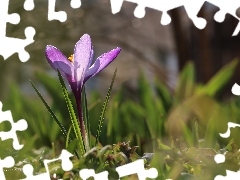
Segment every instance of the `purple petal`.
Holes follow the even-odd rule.
[[[69,81],[74,81],[74,71],[73,73],[74,68],[73,65],[61,51],[57,48],[53,46],[49,45],[46,46],[45,55],[48,62],[54,70],[56,70],[58,69],[63,76]]]
[[[88,65],[87,70],[90,68],[93,58],[94,55],[93,46],[91,50],[90,60]]]
[[[74,60],[75,76],[77,83],[78,81],[78,87],[79,85],[80,87],[83,82],[83,77],[86,71],[90,65],[89,66],[91,59],[92,49],[91,40],[90,36],[88,34],[84,34],[76,44],[75,46],[74,53]]]
[[[85,82],[90,78],[94,76],[110,64],[117,56],[120,53],[121,49],[119,48],[115,48],[117,49],[114,49],[108,52],[103,54],[99,57],[97,58],[95,62],[88,70],[85,75],[84,82]]]

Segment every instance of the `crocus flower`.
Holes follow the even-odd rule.
[[[122,50],[118,47],[108,52],[103,54],[97,58],[95,62],[92,65],[93,53],[93,49],[91,43],[91,39],[88,34],[84,34],[76,44],[74,50],[74,54],[68,58],[58,49],[51,45],[47,45],[45,52],[46,58],[53,69],[58,70],[62,76],[66,78],[71,88],[76,100],[79,119],[81,131],[82,131],[83,139],[85,139],[85,131],[82,114],[81,103],[81,93],[83,86],[88,79],[94,76],[101,71],[111,63],[117,56],[120,52]]]
[[[76,44],[74,49],[74,53],[71,57],[67,58],[60,50],[55,47],[51,45],[47,45],[45,53],[47,59],[52,68],[60,71],[61,75],[66,78],[76,98],[81,91],[85,82],[90,78],[94,76],[101,71],[111,63],[117,56],[120,53],[121,49],[117,47],[117,48],[110,51],[101,55],[101,56],[97,58],[95,62],[92,64],[93,55],[93,51],[91,43],[91,39],[88,34],[84,34]]]

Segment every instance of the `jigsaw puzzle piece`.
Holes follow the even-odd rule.
[[[13,148],[16,150],[20,150],[23,146],[24,145],[20,145],[17,137],[16,131],[22,131],[26,130],[28,125],[27,126],[27,122],[23,119],[20,120],[15,123],[12,121],[8,121],[11,123],[12,127],[10,131],[8,132],[0,132],[0,136],[2,140],[4,140],[12,138],[13,140]]]
[[[10,168],[14,166],[15,162],[13,158],[14,157],[9,156],[5,158],[3,159],[4,160],[0,159],[0,178],[1,180],[5,180],[5,176],[3,168]]]
[[[22,119],[18,121],[15,123],[13,120],[12,116],[11,111],[7,111],[3,112],[1,109],[2,109],[2,103],[0,102],[0,123],[4,121],[7,121],[11,123],[11,130],[7,132],[0,132],[0,137],[3,141],[7,139],[13,139],[13,148],[16,150],[20,150],[23,146],[24,145],[20,145],[16,132],[17,131],[23,131],[27,129],[28,125],[26,121],[27,120]]]
[[[177,0],[179,1],[171,0],[166,0],[160,1],[162,3],[159,3],[159,1],[152,0],[150,1],[152,2],[147,5],[147,4],[145,0],[146,6],[146,7],[159,11],[163,12],[162,13],[162,16],[160,22],[163,25],[167,25],[171,23],[171,18],[168,12],[169,11],[176,8],[180,7],[184,4],[184,0]]]
[[[25,30],[25,33],[26,39],[21,39],[9,37],[3,36],[4,37],[0,37],[0,55],[2,55],[3,56],[5,60],[15,53],[18,53],[19,58],[21,61],[22,62],[26,62],[30,57],[29,53],[25,51],[25,47],[34,42],[33,38],[35,34],[35,29],[31,27],[27,27]]]
[[[236,82],[232,87],[231,91],[232,93],[233,94],[239,96],[240,96],[240,87]]]
[[[226,19],[227,15],[231,15],[232,16],[238,20],[238,23],[233,32],[231,36],[237,36],[240,30],[240,23],[239,21],[240,19],[236,14],[237,9],[240,7],[240,1],[233,1],[235,0],[225,1],[221,0],[217,1],[210,0],[209,2],[210,2],[215,5],[219,7],[221,9],[214,15],[214,19],[218,22],[222,22]],[[230,4],[231,4],[231,6],[227,5]]]
[[[236,14],[237,9],[240,7],[240,1],[236,0],[227,0],[229,1],[223,0],[217,0],[219,1],[212,0],[208,0],[209,3],[214,4],[214,5],[219,7],[221,9],[215,14],[214,19],[218,22],[223,22],[225,19],[226,14],[230,14],[236,18],[240,20],[238,16]],[[232,5],[229,5],[230,4]]]
[[[202,7],[205,1],[203,0],[194,1],[190,0],[184,0],[184,5],[183,5],[186,11],[189,18],[190,19],[191,19],[193,23],[198,29],[202,29],[206,27],[207,22],[206,19],[197,16],[198,13]]]
[[[195,52],[190,59],[194,59],[197,67],[200,66],[207,67],[203,69],[205,70],[199,69],[199,80],[203,82],[207,82],[225,63],[223,57],[226,56],[226,52],[234,52],[233,51],[236,46],[237,39],[231,37],[232,34],[237,24],[238,20],[230,14],[226,14],[225,22],[220,23],[215,21],[214,16],[215,12],[220,8],[208,2],[204,2],[202,9],[198,12],[197,16],[206,20],[208,23],[204,29],[200,29],[193,26],[190,28],[191,38],[195,40],[190,43],[190,51]],[[231,57],[227,57],[230,59],[235,57],[236,56],[231,53]],[[215,61],[219,61],[216,64]]]
[[[231,180],[240,179],[240,171],[235,172],[233,171],[226,170],[226,176],[218,175],[213,179],[216,180]]]
[[[66,171],[70,171],[73,167],[73,165],[70,159],[70,157],[75,156],[69,152],[68,151],[63,149],[61,152],[60,156],[57,158],[49,160],[47,159],[43,161],[46,168],[49,165],[47,164],[55,161],[61,160],[61,165],[63,170]]]
[[[237,27],[236,27],[234,32],[233,32],[232,36],[237,36],[239,34],[240,30],[240,21],[239,21]],[[240,13],[237,12],[240,12],[240,11],[238,11],[240,8],[240,7],[236,10],[236,14],[238,18],[239,19],[240,19]]]
[[[144,17],[146,12],[145,13],[146,4],[144,0],[125,0],[126,1],[131,2],[139,5],[135,8],[134,13],[135,17],[139,18],[143,18]],[[120,12],[124,0],[115,0],[110,0],[112,13],[115,14],[119,12]]]
[[[108,172],[106,171],[102,171],[104,172],[98,173],[96,174],[94,170],[92,169],[83,169],[79,171],[79,175],[83,180],[87,180],[88,178],[93,177],[94,179],[95,180],[108,180]]]
[[[71,0],[70,5],[72,8],[77,9],[75,8],[80,8],[81,6],[81,0]]]
[[[229,137],[231,132],[230,129],[233,128],[240,127],[240,124],[235,123],[231,122],[228,122],[228,124],[227,131],[224,133],[220,133],[220,136],[224,138],[228,138]]]
[[[123,0],[110,0],[112,14],[115,14],[120,12],[123,2]]]
[[[206,2],[205,4],[209,6],[211,5],[212,6],[217,8],[215,9],[219,9],[220,8],[215,14],[212,20],[214,25],[213,26],[214,29],[217,29],[215,30],[219,35],[220,36],[215,38],[217,39],[215,41],[216,46],[220,46],[221,45],[223,49],[224,47],[225,45],[226,47],[226,49],[237,44],[239,40],[235,37],[230,37],[239,32],[238,30],[236,33],[237,25],[239,25],[239,19],[232,15],[232,13],[225,13],[221,20],[222,21],[216,21],[216,14],[221,11],[221,7],[211,3]],[[218,20],[220,20],[219,18]],[[217,36],[217,34],[215,35]],[[220,35],[221,34],[223,35]]]
[[[34,0],[25,0],[24,5],[24,9],[27,11],[32,11],[34,9],[35,5],[34,4]]]
[[[30,164],[25,164],[22,169],[24,174],[26,175],[26,178],[20,180],[51,180],[50,178],[50,174],[48,172],[39,174],[37,175],[33,175],[33,166]]]
[[[7,19],[6,17],[7,22],[11,23],[12,24],[18,24],[20,22],[20,18],[19,14],[15,13],[11,13],[13,14],[8,14]]]
[[[48,0],[48,20],[50,21],[55,20],[59,20],[61,22],[65,22],[67,19],[67,13],[65,11],[61,11],[57,12],[55,10],[56,0]]]
[[[225,161],[225,155],[221,154],[216,154],[214,158],[215,162],[219,164],[220,163],[226,162]]]
[[[126,1],[137,4],[137,6],[134,11],[134,13],[135,17],[139,18],[143,18],[144,17],[146,12],[145,9],[146,8],[150,8],[154,10],[160,11],[163,13],[160,22],[163,25],[167,25],[171,22],[171,18],[168,13],[167,11],[181,6],[184,4],[184,0],[177,0],[179,1],[171,0],[160,0],[162,1],[151,0],[145,1],[147,0],[125,0]],[[120,12],[122,5],[124,0],[114,0],[110,0],[112,12],[114,14]]]
[[[210,0],[208,1],[215,5],[219,7],[221,9],[214,15],[214,19],[218,22],[222,22],[226,19],[226,15],[229,14],[234,17],[239,21],[240,19],[236,14],[237,9],[240,7],[240,1],[232,0],[227,1],[223,0],[213,1],[215,0]],[[240,30],[240,22],[238,22],[238,24],[235,29],[232,35],[233,36],[239,35],[238,34]],[[228,5],[231,4],[231,6]]]
[[[240,22],[239,22],[232,35],[233,36],[237,36],[239,34],[240,30]]]
[[[22,62],[26,62],[29,58],[29,54],[25,51],[25,47],[30,44],[34,42],[33,38],[35,34],[35,29],[31,27],[26,27],[25,32],[26,39],[22,39],[6,37],[6,29],[7,23],[16,24],[20,23],[20,17],[17,13],[9,14],[8,13],[9,0],[3,0],[1,1],[0,12],[0,55],[2,55],[5,60],[15,53],[18,53],[19,58]]]
[[[6,28],[7,22],[11,23],[12,24],[18,24],[20,22],[20,18],[19,14],[15,13],[11,14],[8,14],[8,12],[9,0],[1,0],[0,13],[0,37],[2,37],[6,35]]]
[[[144,166],[144,160],[142,159],[140,159],[133,162],[116,168],[117,173],[118,171],[119,177],[123,177],[131,175],[136,174],[138,175],[138,179],[141,180],[146,180],[146,178],[150,178],[152,179],[157,177],[158,176],[158,172],[156,168],[145,169]]]
[[[70,159],[73,155],[74,154],[69,153],[67,150],[63,149],[59,157],[49,160],[47,159],[43,160],[44,166],[47,172],[36,175],[33,175],[33,168],[31,164],[27,164],[23,166],[23,172],[26,176],[26,178],[21,180],[50,180],[50,173],[48,167],[48,163],[54,162],[60,160],[61,160],[61,165],[63,170],[66,171],[70,171],[73,167],[73,165]]]
[[[31,11],[33,10],[35,6],[34,4],[34,0],[25,0],[24,5],[24,9],[27,11]],[[71,0],[70,5],[72,8],[77,9],[75,8],[80,8],[81,6],[81,0]],[[64,16],[65,19],[65,14],[61,14],[63,13],[60,14]],[[52,2],[51,4],[51,9],[52,7]]]
[[[204,18],[197,16],[198,13],[206,1],[204,0],[193,1],[191,0],[177,0],[179,1],[171,0],[164,0],[160,1],[152,0],[145,1],[147,0],[125,0],[129,2],[137,4],[137,6],[134,12],[135,17],[139,18],[143,18],[145,15],[145,8],[147,7],[152,9],[157,10],[162,12],[162,17],[160,23],[163,25],[167,25],[171,22],[171,18],[168,13],[168,11],[172,11],[171,10],[181,6],[184,6],[189,18],[191,19],[193,23],[198,29],[202,29],[206,27],[207,22]],[[227,13],[230,14],[236,18],[240,19],[236,14],[236,11],[239,6],[240,8],[240,1],[232,0],[228,1],[222,0],[217,1],[213,0],[208,1],[210,2],[216,6],[220,7],[220,11],[215,14],[214,19],[219,22],[223,22]],[[123,4],[124,0],[117,0],[110,0],[112,12],[114,14],[118,13],[120,11]],[[235,35],[239,32],[240,28],[240,24],[239,24],[233,34],[234,35]],[[231,6],[227,5],[231,2]]]
[[[138,5],[135,9],[134,12],[134,16],[138,18],[143,18],[144,17],[146,13],[145,8],[147,7],[145,2],[147,2],[143,0],[139,0],[138,2],[137,0]]]

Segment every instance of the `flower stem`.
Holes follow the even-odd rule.
[[[82,99],[81,97],[81,93],[77,93],[76,101],[78,114],[80,127],[83,140],[84,142],[86,152],[87,151],[89,150],[89,145],[87,133],[85,127],[83,116],[81,103]]]

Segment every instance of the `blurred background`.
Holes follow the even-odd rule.
[[[24,0],[10,0],[9,13],[18,13],[21,18],[21,22],[16,25],[7,23],[7,36],[20,38],[24,39],[24,30],[27,26],[31,26],[36,29],[35,42],[26,48],[32,58],[25,63],[21,63],[16,53],[5,61],[1,58],[1,73],[0,82],[5,85],[0,88],[0,99],[4,99],[11,83],[15,82],[21,87],[24,92],[32,92],[28,79],[34,80],[34,74],[38,71],[45,72],[52,75],[57,75],[51,69],[45,60],[44,51],[46,45],[50,44],[59,48],[68,56],[72,55],[74,45],[84,33],[90,34],[93,42],[95,59],[103,53],[118,46],[122,48],[122,52],[114,62],[98,76],[91,79],[87,84],[89,90],[98,88],[105,91],[115,67],[119,68],[116,82],[114,87],[116,88],[123,83],[130,89],[136,87],[136,79],[142,70],[146,72],[149,79],[155,75],[164,83],[172,88],[176,84],[177,74],[189,60],[193,61],[196,68],[196,79],[201,82],[205,83],[224,65],[239,55],[239,35],[234,37],[231,36],[239,21],[232,16],[228,15],[223,23],[218,23],[213,20],[213,15],[220,9],[206,2],[199,13],[199,17],[204,17],[207,21],[206,29],[198,30],[188,18],[184,9],[180,7],[169,12],[172,19],[170,25],[164,26],[160,24],[161,12],[146,8],[146,16],[141,19],[135,18],[133,14],[136,4],[128,2],[124,2],[120,13],[113,15],[111,12],[111,6],[109,0],[103,0],[99,1],[93,0],[83,1],[80,9],[72,9],[70,6],[70,1],[64,1],[60,0],[56,2],[56,11],[66,11],[68,16],[67,21],[62,23],[56,20],[48,21],[47,17],[48,1],[42,1],[34,0],[35,8],[31,11],[25,11],[23,7]],[[236,74],[231,83],[240,81]],[[229,92],[229,88],[227,85],[225,93]]]
[[[179,78],[178,74],[184,68],[188,61],[192,61],[195,72],[196,83],[205,84],[224,66],[240,55],[240,35],[231,37],[239,21],[234,17],[227,15],[224,23],[218,23],[214,21],[213,17],[218,8],[206,2],[198,15],[207,19],[207,26],[202,31],[196,28],[186,14],[184,8],[173,9],[169,13],[172,19],[170,25],[164,26],[160,24],[161,12],[146,8],[146,16],[141,19],[134,17],[133,12],[137,5],[129,2],[124,2],[121,10],[118,14],[112,15],[110,0],[82,0],[82,6],[78,9],[71,9],[69,0],[56,0],[56,11],[67,11],[67,21],[62,23],[56,20],[48,21],[47,15],[48,5],[48,0],[34,0],[35,8],[31,11],[25,11],[23,7],[24,0],[10,0],[9,13],[18,13],[22,19],[18,25],[7,24],[7,36],[25,39],[24,30],[28,25],[36,28],[36,34],[34,38],[35,42],[25,48],[30,54],[30,59],[25,63],[20,62],[16,53],[5,61],[0,56],[0,100],[4,102],[4,109],[11,109],[16,119],[24,118],[30,122],[33,134],[37,131],[42,143],[47,139],[45,143],[51,146],[51,141],[56,140],[60,133],[54,125],[50,125],[50,130],[57,133],[49,135],[49,131],[39,128],[36,121],[52,121],[50,116],[30,84],[29,79],[36,85],[47,101],[54,105],[54,99],[51,94],[51,89],[46,79],[57,81],[57,73],[51,69],[46,60],[44,53],[47,44],[57,46],[66,56],[71,56],[75,44],[84,33],[88,33],[91,37],[94,50],[94,60],[103,53],[117,47],[121,47],[122,51],[113,63],[98,75],[86,82],[87,93],[91,107],[95,107],[89,116],[97,121],[101,110],[101,105],[107,92],[115,67],[118,71],[114,86],[114,93],[124,89],[123,96],[113,96],[120,102],[126,96],[136,100],[140,99],[141,92],[137,90],[139,86],[139,77],[144,76],[151,87],[155,81],[166,86],[166,92],[173,96]],[[240,83],[240,76],[236,73],[240,71],[239,64],[233,76],[216,96],[217,100],[229,99],[232,95],[231,88],[234,83]],[[114,139],[113,131],[105,127],[104,132],[108,132],[102,139],[103,144],[112,143],[119,141],[136,139],[137,144],[146,143],[137,137],[131,137],[126,133]],[[133,107],[139,116],[130,116],[128,123],[135,118],[139,118],[144,109]],[[67,113],[61,116],[64,111],[57,111],[58,107],[55,107],[56,112],[66,124]],[[112,100],[113,105],[108,109],[114,111],[116,101]],[[146,124],[139,125],[143,133]],[[120,126],[121,121],[115,121],[116,127]],[[165,110],[170,112],[171,102]],[[166,132],[161,128],[155,131]],[[66,109],[64,101],[61,106]],[[93,122],[92,129],[96,128]],[[133,124],[129,127],[138,127]],[[112,116],[108,115],[107,121]],[[60,99],[57,104],[61,104]],[[166,112],[165,117],[169,117]],[[146,118],[143,112],[142,116]],[[108,139],[104,138],[112,136]]]

